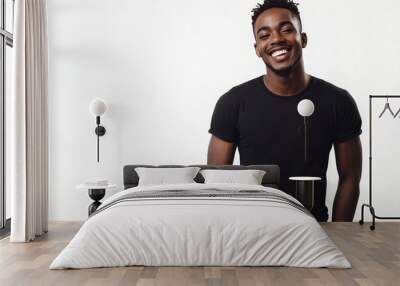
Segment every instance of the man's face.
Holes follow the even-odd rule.
[[[286,9],[280,8],[273,8],[265,11],[257,18],[254,27],[255,38],[256,40],[255,47],[257,55],[262,58],[267,67],[278,75],[284,75],[289,73],[300,61],[302,57],[302,48],[305,48],[307,43],[307,37],[305,33],[301,33],[300,28],[300,23],[296,16]]]

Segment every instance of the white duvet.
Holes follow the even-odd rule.
[[[289,205],[268,201],[255,199],[211,198],[155,199],[136,201],[125,201],[111,206],[88,219],[72,240],[50,265],[51,269],[105,267],[136,265],[155,266],[278,266],[348,268],[352,266],[313,217]],[[296,202],[293,198],[281,191],[261,186],[232,184],[194,184],[188,184],[136,187],[118,193],[104,201],[102,206],[131,192],[174,190],[200,190],[206,188],[216,188],[230,191],[247,189],[269,191],[286,197]]]

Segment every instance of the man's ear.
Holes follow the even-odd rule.
[[[257,45],[258,44],[254,43],[254,47],[257,55],[259,57],[261,57],[259,52],[257,48]]]
[[[301,35],[301,40],[302,48],[305,48],[307,45],[308,37],[307,39],[307,34],[302,32]]]

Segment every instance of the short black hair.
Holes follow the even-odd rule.
[[[272,8],[282,8],[286,9],[290,11],[298,18],[300,25],[300,33],[302,29],[302,24],[301,20],[300,13],[297,6],[300,4],[294,2],[291,0],[263,0],[265,1],[261,4],[258,3],[256,7],[252,11],[253,15],[252,16],[252,23],[253,31],[255,27],[255,23],[260,14],[261,14],[265,11]]]

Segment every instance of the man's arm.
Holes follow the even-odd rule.
[[[355,210],[357,205],[359,194],[359,183],[361,178],[362,168],[362,150],[360,138],[357,136],[356,138],[340,143],[335,143],[334,148],[335,149],[336,163],[339,176],[339,183],[333,206],[333,214],[332,221],[353,221]]]
[[[212,135],[209,143],[208,152],[207,164],[212,165],[230,165],[233,163],[236,146],[234,143],[227,142],[213,135]]]

